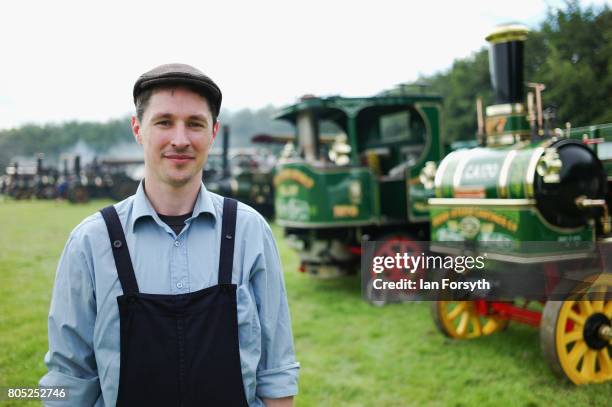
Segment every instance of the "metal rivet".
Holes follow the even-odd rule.
[[[120,248],[122,246],[122,242],[120,240],[116,240],[113,242],[113,246],[116,248]]]
[[[225,236],[227,240],[228,239],[232,239],[232,235],[229,235],[229,234]]]

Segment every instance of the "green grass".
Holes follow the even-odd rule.
[[[576,387],[559,381],[549,370],[540,352],[538,330],[514,324],[504,333],[472,341],[454,341],[446,339],[436,331],[430,317],[428,303],[393,304],[382,308],[373,307],[361,301],[358,278],[322,281],[297,273],[298,259],[282,242],[281,229],[274,227],[286,273],[286,282],[291,310],[297,356],[301,363],[300,392],[296,400],[297,406],[429,406],[509,405],[514,406],[558,406],[609,405],[612,392],[612,383]],[[52,202],[24,202],[0,201],[0,386],[33,386],[45,372],[43,358],[47,348],[46,320],[57,261],[70,230],[84,218],[106,204],[100,201],[81,206]],[[39,404],[19,401],[0,405],[20,407]]]

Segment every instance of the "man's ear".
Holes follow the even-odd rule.
[[[142,136],[140,132],[141,129],[139,120],[136,116],[132,116],[131,121],[132,133],[138,144],[142,145]]]
[[[212,143],[215,139],[220,128],[220,122],[217,120],[215,124],[213,126],[213,131],[211,143],[212,145]]]

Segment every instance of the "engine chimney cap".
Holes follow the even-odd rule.
[[[519,24],[505,24],[495,28],[485,39],[489,42],[493,44],[514,41],[525,41],[530,30],[526,26]]]

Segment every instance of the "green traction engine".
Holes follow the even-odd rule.
[[[308,96],[281,111],[278,117],[296,126],[295,147],[287,146],[277,166],[274,181],[276,218],[294,248],[299,252],[301,260],[300,270],[317,276],[328,277],[357,272],[360,259],[362,238],[398,241],[409,239],[428,239],[428,218],[427,199],[433,197],[434,191],[425,187],[419,178],[425,178],[425,184],[433,182],[434,166],[443,156],[443,145],[441,137],[441,99],[437,96],[421,94],[403,94],[395,96],[379,96],[363,98],[330,97],[322,98]]]
[[[438,164],[432,188],[436,197],[429,200],[432,250],[453,255],[450,242],[462,242],[463,250],[489,254],[487,268],[503,276],[528,263],[555,268],[562,262],[590,256],[594,245],[576,245],[581,242],[602,243],[610,240],[609,196],[612,152],[612,124],[572,129],[569,123],[562,129],[554,127],[551,114],[542,109],[543,84],[528,84],[533,90],[524,97],[523,70],[523,45],[528,32],[523,26],[502,26],[486,38],[490,43],[491,74],[497,103],[486,108],[486,118],[480,107],[479,128],[480,147],[453,151]],[[577,384],[612,381],[612,281],[608,263],[606,272],[594,272],[595,282],[586,290],[565,301],[543,301],[536,305],[520,303],[518,298],[507,298],[503,301],[486,300],[476,295],[456,301],[440,300],[432,303],[432,315],[439,329],[447,336],[459,339],[479,337],[503,330],[510,320],[539,327],[542,350],[553,371]],[[487,242],[505,242],[504,250],[497,253],[487,250]],[[550,242],[534,250],[526,248],[525,242]],[[572,242],[578,250],[559,250]]]

